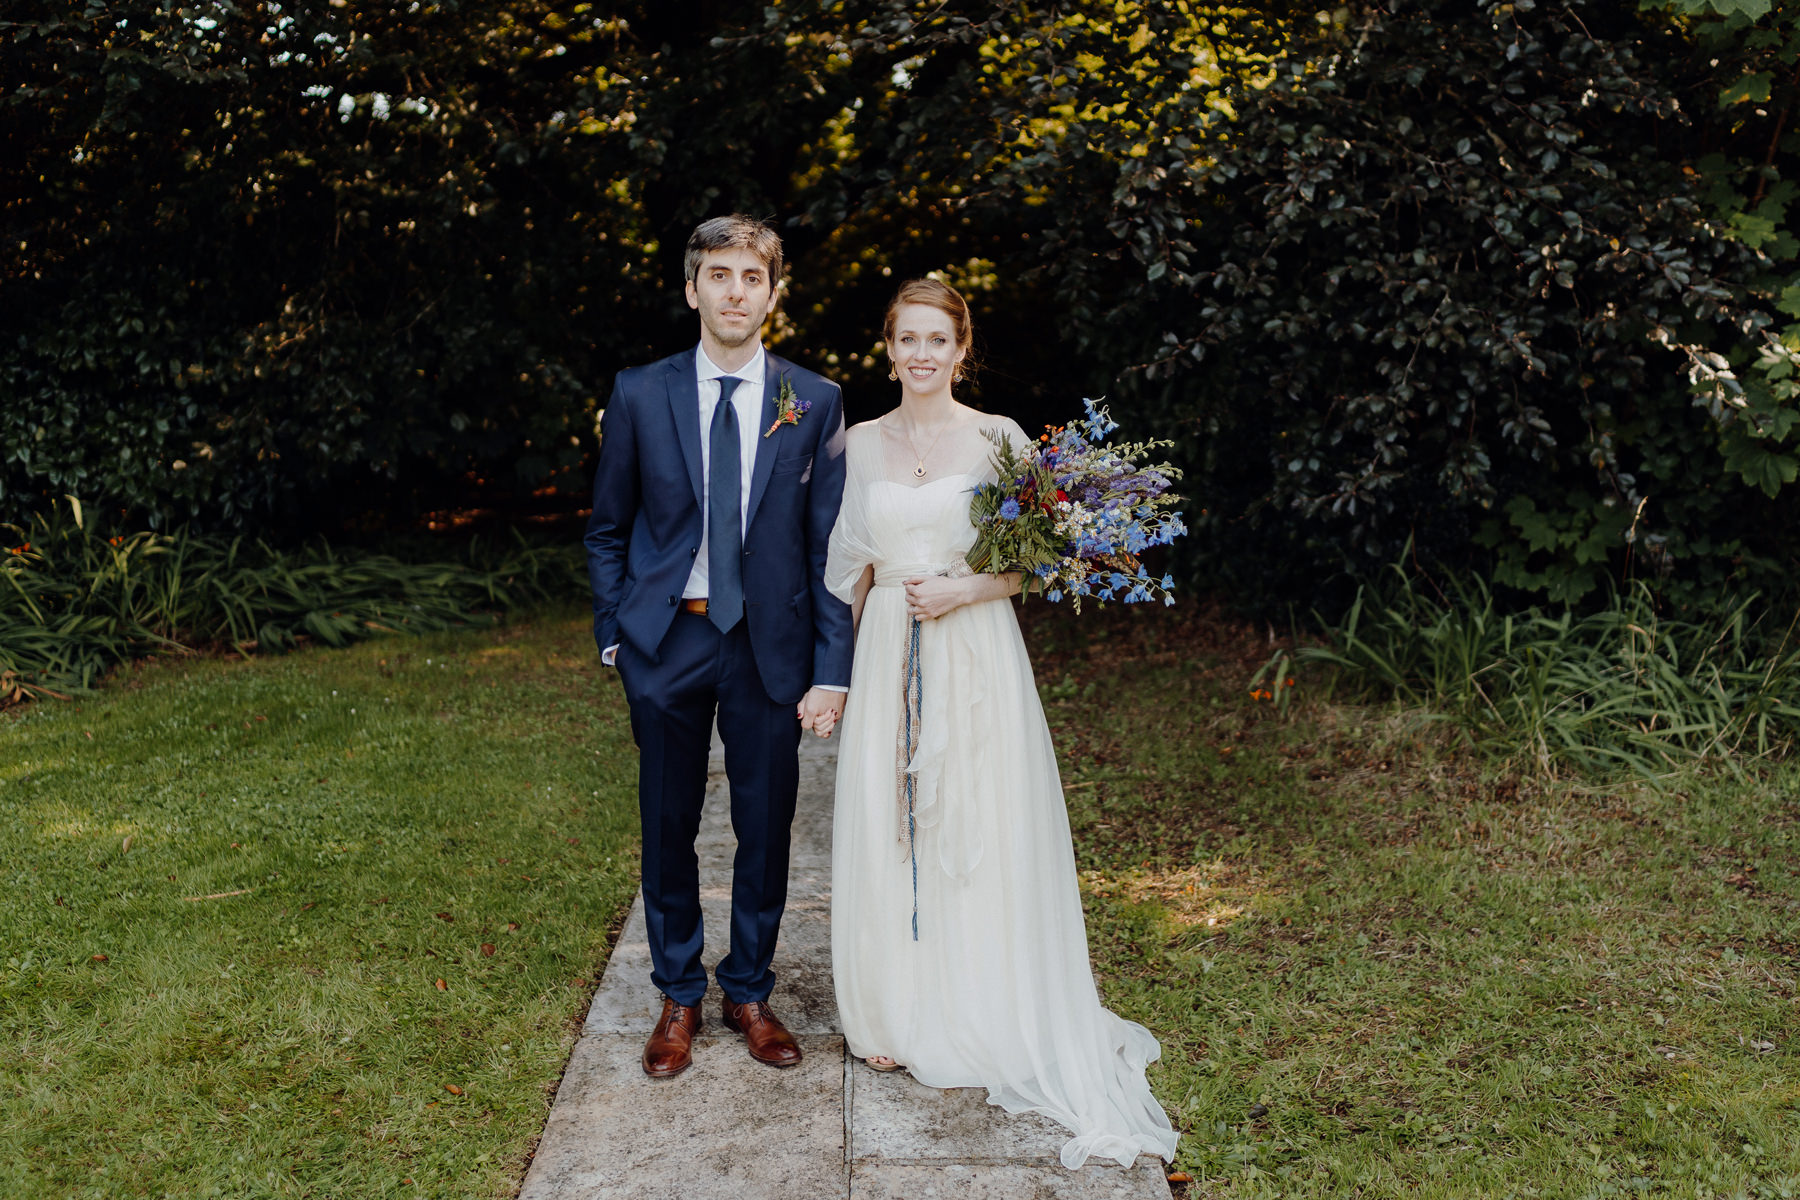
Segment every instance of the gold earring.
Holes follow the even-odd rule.
[[[897,381],[898,379],[897,368],[891,362],[888,377],[891,381]]]

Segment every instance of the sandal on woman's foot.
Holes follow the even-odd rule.
[[[901,1064],[894,1060],[883,1056],[868,1056],[863,1060],[868,1067],[876,1072],[888,1073],[902,1070]]]

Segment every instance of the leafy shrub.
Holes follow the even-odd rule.
[[[1128,429],[1175,437],[1187,456],[1194,572],[1265,608],[1324,598],[1325,580],[1363,577],[1409,546],[1422,560],[1482,569],[1513,591],[1559,603],[1603,596],[1609,581],[1643,578],[1677,600],[1730,605],[1733,589],[1783,586],[1800,543],[1795,491],[1745,458],[1744,439],[1760,419],[1743,367],[1762,355],[1773,377],[1794,364],[1752,293],[1764,268],[1755,251],[1711,222],[1688,162],[1703,145],[1712,97],[1703,60],[1665,17],[1616,1],[1547,5],[1395,0],[1347,9],[1230,97],[1231,113],[1169,135],[1117,174],[1108,226],[1065,236],[1044,267],[1099,303],[1069,324],[1090,355],[1145,364],[1117,408]]]
[[[9,85],[0,94],[0,230],[6,311],[0,370],[0,518],[21,521],[60,494],[78,494],[147,526],[307,533],[365,514],[410,515],[478,485],[519,492],[541,488],[584,461],[595,399],[620,356],[641,357],[646,304],[617,298],[667,293],[667,282],[641,285],[654,235],[619,238],[637,214],[613,183],[637,162],[624,133],[592,120],[592,79],[531,66],[556,60],[549,6],[340,5],[179,7],[148,0],[83,5],[19,0],[0,27]]]
[[[1800,97],[1800,76],[1791,68],[1800,58],[1800,5],[1790,0],[1672,0],[1667,6],[1691,42],[1694,57],[1711,65],[1695,106],[1706,115],[1695,165],[1705,206],[1727,234],[1762,256],[1754,287],[1784,319],[1780,332],[1784,350],[1800,351],[1800,236],[1794,204],[1800,193],[1800,131],[1793,123]],[[1742,383],[1741,417],[1723,430],[1727,467],[1772,497],[1800,477],[1800,383],[1790,354],[1769,352],[1733,364]]]
[[[1502,754],[1518,755],[1539,772],[1632,770],[1652,778],[1685,763],[1719,763],[1737,767],[1743,760],[1790,756],[1800,737],[1800,608],[1778,620],[1751,594],[1725,614],[1706,620],[1665,619],[1643,585],[1609,596],[1607,603],[1584,615],[1534,608],[1512,614],[1497,606],[1493,591],[1478,577],[1464,579],[1442,594],[1397,565],[1383,574],[1376,586],[1360,588],[1346,616],[1328,632],[1329,645],[1299,650],[1300,661],[1330,664],[1367,691],[1425,711]]]
[[[289,552],[239,536],[152,532],[109,533],[73,501],[35,518],[29,527],[0,526],[0,707],[36,695],[85,689],[118,663],[146,655],[217,646],[245,653],[279,653],[304,640],[335,646],[382,634],[427,632],[492,621],[497,613],[548,600],[582,597],[586,591],[585,567],[577,545],[472,547],[465,562],[407,562],[385,555],[337,552],[323,542]]]

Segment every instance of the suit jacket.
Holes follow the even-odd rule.
[[[773,701],[794,703],[814,684],[849,686],[853,632],[849,607],[825,590],[823,578],[829,535],[840,508],[845,477],[843,413],[839,386],[772,354],[767,355],[763,401],[743,541],[744,617],[757,667]],[[603,418],[592,511],[585,536],[597,643],[601,648],[624,641],[653,662],[672,621],[699,548],[704,524],[701,440],[695,349],[619,373]],[[776,419],[776,394],[785,378],[807,410],[797,422],[761,436]]]

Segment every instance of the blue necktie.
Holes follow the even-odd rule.
[[[744,609],[741,570],[741,452],[738,427],[732,395],[742,380],[727,375],[718,379],[720,394],[710,422],[710,475],[707,521],[709,594],[707,616],[721,632],[727,632],[740,621]]]

